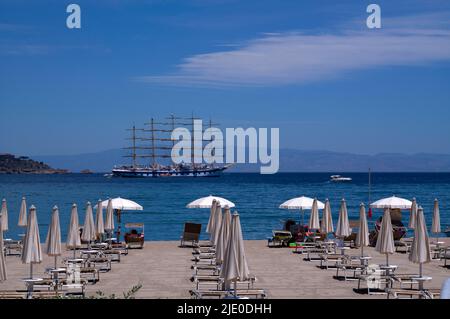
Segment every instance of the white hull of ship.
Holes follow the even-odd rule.
[[[223,166],[225,167],[193,170],[171,171],[160,170],[140,169],[122,169],[120,168],[111,170],[114,177],[143,178],[152,177],[219,177],[228,166]]]

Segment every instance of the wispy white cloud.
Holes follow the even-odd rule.
[[[418,16],[383,19],[383,29],[375,30],[346,28],[332,33],[312,33],[300,32],[268,33],[259,38],[251,40],[235,49],[195,55],[184,59],[182,63],[176,66],[176,71],[171,74],[138,76],[134,79],[143,82],[182,86],[272,86],[298,84],[335,78],[349,72],[380,67],[425,65],[450,59],[450,15],[446,12]]]

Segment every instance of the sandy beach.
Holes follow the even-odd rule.
[[[87,295],[92,295],[97,291],[101,291],[106,294],[115,294],[119,297],[133,286],[141,283],[142,287],[136,295],[136,298],[190,298],[189,291],[195,285],[189,280],[192,275],[192,248],[178,248],[179,242],[175,241],[155,241],[146,243],[143,250],[138,249],[130,250],[128,255],[123,257],[120,263],[113,262],[111,271],[100,273],[100,281],[95,284],[87,284],[86,289]],[[304,255],[294,253],[288,248],[268,248],[265,240],[245,241],[247,257],[251,273],[257,277],[255,288],[265,289],[269,298],[387,298],[382,295],[375,296],[357,293],[352,289],[357,287],[357,281],[343,281],[332,278],[336,273],[335,269],[323,270],[318,267],[319,262],[303,260]],[[29,270],[29,265],[22,264],[19,257],[13,256],[7,256],[8,280],[0,284],[0,290],[9,290],[24,289],[23,278],[27,277]],[[424,274],[432,277],[432,281],[425,283],[425,288],[440,288],[443,280],[449,277],[449,269],[443,267],[444,261],[435,261],[424,265]],[[409,274],[418,272],[418,265],[408,262],[408,255],[403,253],[396,253],[390,256],[390,263],[399,266],[397,272]],[[53,265],[53,258],[45,257],[42,263],[34,267],[34,272],[36,277],[44,276],[44,269]],[[370,247],[365,249],[365,253],[372,257],[371,263],[383,263],[385,258]],[[350,249],[347,254],[359,255],[360,249]],[[63,256],[71,256],[71,252],[65,251]],[[446,238],[446,244],[450,243]]]

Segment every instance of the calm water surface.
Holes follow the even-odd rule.
[[[67,231],[72,203],[78,203],[81,224],[84,219],[85,203],[90,200],[94,205],[99,198],[120,197],[132,199],[144,206],[144,212],[127,212],[123,214],[123,222],[145,222],[145,240],[178,240],[181,234],[184,222],[189,221],[202,223],[206,227],[209,215],[209,209],[187,209],[186,204],[195,199],[212,194],[224,197],[234,202],[241,217],[245,239],[264,239],[271,234],[271,229],[280,229],[284,220],[291,218],[299,220],[299,212],[278,209],[278,206],[285,200],[302,195],[316,197],[321,200],[330,199],[334,222],[336,224],[340,199],[346,198],[350,218],[358,218],[359,202],[368,202],[368,174],[344,174],[353,178],[353,183],[337,184],[329,182],[329,173],[284,173],[273,175],[247,174],[226,174],[219,178],[109,179],[97,174],[89,175],[76,174],[58,175],[0,175],[0,196],[7,199],[10,229],[4,236],[8,238],[17,238],[23,231],[16,226],[22,196],[26,196],[28,205],[34,204],[37,208],[41,239],[45,240],[52,207],[56,204],[60,209],[61,229],[64,240]],[[434,198],[440,199],[441,221],[442,226],[450,225],[450,173],[373,173],[372,178],[372,201],[394,195],[410,199],[416,197],[419,204],[423,206],[427,222],[430,228]],[[374,219],[383,213],[380,211],[374,211]],[[403,216],[406,224],[409,213],[405,212]]]

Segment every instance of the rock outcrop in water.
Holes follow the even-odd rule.
[[[55,169],[46,164],[42,162],[35,161],[27,157],[23,156],[17,157],[11,154],[0,154],[0,174],[61,174],[68,173],[68,170],[62,169]]]

